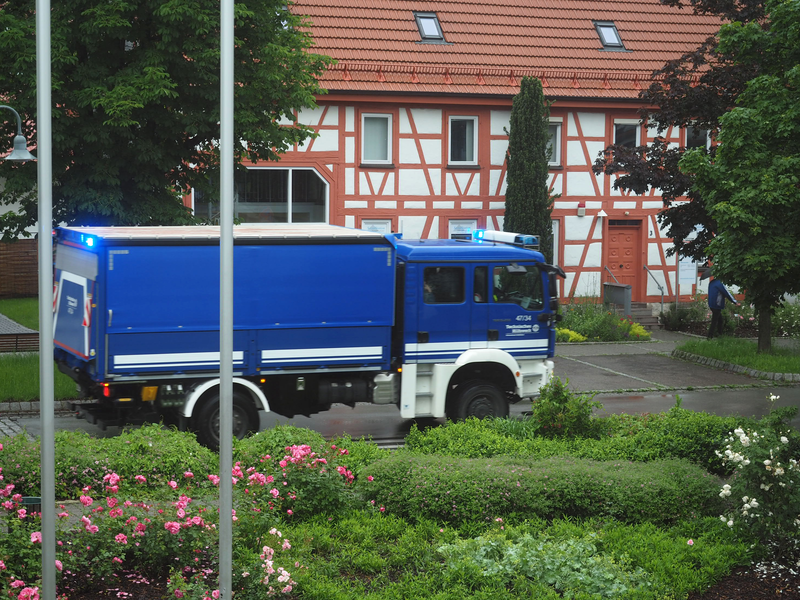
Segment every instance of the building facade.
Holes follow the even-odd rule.
[[[563,297],[600,296],[605,280],[631,285],[633,301],[655,302],[687,297],[697,291],[693,268],[665,255],[671,241],[660,228],[656,215],[664,207],[657,188],[639,196],[614,190],[612,176],[594,174],[591,167],[607,146],[616,143],[637,146],[652,140],[658,133],[640,122],[640,91],[651,84],[653,71],[693,48],[719,28],[719,20],[660,5],[659,0],[608,0],[604,2],[517,0],[500,4],[474,4],[452,0],[384,0],[371,9],[349,0],[298,0],[290,10],[308,16],[316,51],[338,60],[322,78],[328,93],[318,98],[318,108],[297,113],[298,121],[315,129],[317,137],[285,154],[279,162],[248,165],[247,172],[236,176],[236,216],[244,222],[321,222],[386,232],[401,232],[405,238],[443,238],[481,228],[503,229],[508,131],[512,102],[523,76],[539,77],[550,105],[551,146],[550,187],[558,196],[553,207],[554,259],[568,274],[561,293]],[[659,133],[680,146],[708,143],[706,132],[676,128]],[[194,197],[195,212],[212,216],[216,208]]]

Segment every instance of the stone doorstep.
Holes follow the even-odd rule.
[[[791,382],[800,382],[800,373],[781,373],[765,372],[726,362],[719,360],[692,354],[684,351],[677,350],[673,350],[672,355],[673,357],[717,368],[736,373],[741,373],[755,378],[778,381]]]

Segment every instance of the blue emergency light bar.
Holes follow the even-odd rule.
[[[491,230],[477,230],[473,232],[473,239],[477,241],[491,241],[496,243],[500,243],[538,250],[539,246],[539,237],[534,235],[519,234],[511,232],[506,232]]]
[[[54,235],[61,231],[62,240],[90,248],[95,248],[98,244],[98,238],[96,235],[73,230],[63,229],[59,229],[58,232],[54,230]]]

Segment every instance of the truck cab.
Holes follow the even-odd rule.
[[[480,232],[471,240],[425,240],[399,241],[397,246],[399,281],[398,288],[403,290],[402,314],[403,397],[400,408],[404,416],[428,412],[433,417],[465,418],[508,415],[508,403],[534,395],[549,379],[552,373],[558,302],[554,277],[564,274],[560,268],[545,264],[543,255],[532,248],[536,241],[530,237],[500,232]]]

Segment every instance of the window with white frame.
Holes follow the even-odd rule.
[[[367,231],[378,233],[386,235],[392,233],[392,219],[362,219],[360,229]]]
[[[448,163],[451,165],[477,165],[478,145],[477,146],[478,124],[478,117],[470,116],[451,116],[449,119],[449,159]]]
[[[631,119],[618,119],[614,121],[614,144],[624,146],[629,148],[633,148],[639,145],[640,135],[640,126],[639,121]]]
[[[548,164],[551,166],[559,166],[561,163],[561,137],[562,123],[559,121],[555,121],[551,120],[548,128],[549,138],[548,147],[549,155]]]
[[[471,237],[471,234],[478,229],[478,219],[450,219],[448,222],[448,234],[450,238],[464,238]]]
[[[244,223],[293,223],[328,222],[328,183],[312,168],[250,168],[245,171],[236,171],[234,178],[234,218]],[[194,190],[194,207],[195,215],[211,223],[218,222],[220,207],[217,199],[203,193],[199,190]]]
[[[387,165],[391,164],[392,160],[392,114],[381,114],[363,113],[362,118],[362,133],[361,137],[362,151],[362,163],[366,164]]]

